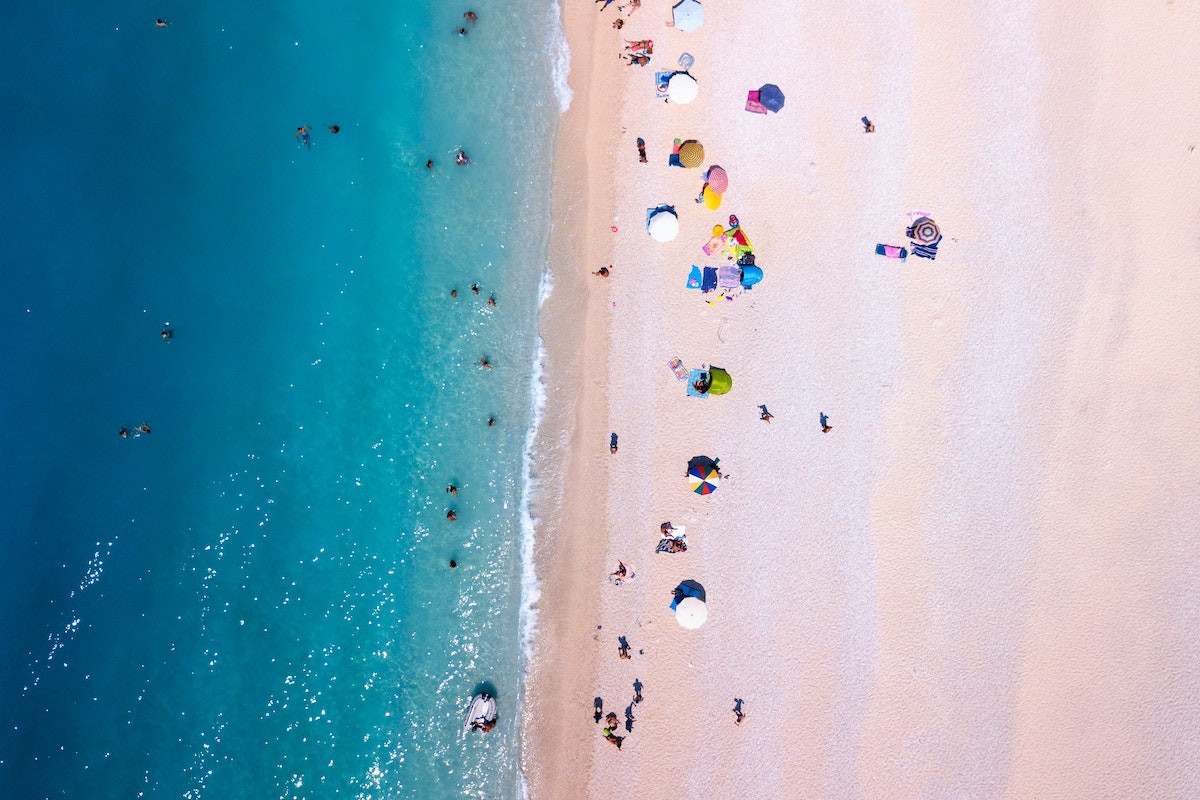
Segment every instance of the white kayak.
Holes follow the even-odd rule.
[[[485,692],[481,692],[471,699],[463,724],[463,730],[478,728],[486,732],[493,727],[497,718],[497,707],[495,699]]]

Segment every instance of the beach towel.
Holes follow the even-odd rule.
[[[702,250],[706,255],[710,256],[724,248],[727,241],[726,235],[722,234],[713,236],[706,244],[702,246]]]
[[[678,380],[687,380],[688,372],[679,358],[673,358],[669,363],[669,367],[671,368]]]
[[[659,71],[655,73],[656,97],[664,99],[668,97],[668,87],[670,78],[673,72],[669,71]]]
[[[881,244],[877,244],[875,250],[876,254],[885,256],[889,258],[898,258],[902,260],[906,259],[908,253],[905,248]]]
[[[687,551],[686,537],[682,535],[672,537],[666,537],[660,540],[656,548],[656,553],[665,553],[669,554]]]
[[[705,267],[703,270],[703,276],[701,288],[701,292],[708,292],[717,288],[718,277],[717,274],[717,268],[711,267]]]
[[[700,289],[702,278],[701,270],[697,265],[692,265],[687,282],[687,289]]]
[[[768,110],[760,102],[760,90],[749,90],[745,109],[748,111],[761,114],[767,114]]]
[[[694,64],[694,57],[689,53],[684,52],[679,58],[678,63],[679,69],[683,71],[688,71]]]
[[[723,289],[728,289],[740,287],[741,283],[741,269],[735,266],[722,266],[717,269],[717,287]]]
[[[706,370],[692,369],[687,380],[687,395],[691,397],[696,397],[705,399],[709,396],[707,392],[702,393],[696,390],[695,384],[705,378]]]
[[[929,245],[915,244],[911,253],[915,256],[932,260],[936,259],[937,245]]]

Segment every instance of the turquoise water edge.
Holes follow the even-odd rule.
[[[425,0],[400,0],[392,5],[301,2],[237,5],[223,0],[205,6],[104,8],[82,3],[9,10],[0,83],[7,123],[0,132],[6,167],[0,202],[8,231],[0,318],[9,352],[4,376],[2,513],[6,658],[0,669],[0,797],[364,798],[519,797],[518,717],[531,593],[528,450],[540,403],[538,309],[545,294],[552,136],[564,103],[565,52],[555,4],[541,0],[475,3],[478,23],[463,21],[463,8]],[[460,730],[467,699],[488,686],[500,700],[500,725],[485,737]],[[311,125],[311,149],[293,134]],[[146,422],[151,433],[117,436]],[[459,146],[475,163],[455,166]]]

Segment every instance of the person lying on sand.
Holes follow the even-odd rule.
[[[650,55],[633,55],[628,57],[628,65],[632,66],[633,65],[644,66],[650,63]],[[618,58],[626,58],[626,56],[619,54]]]
[[[626,50],[643,51],[647,54],[652,54],[654,45],[653,40],[626,40],[627,43],[624,49]]]
[[[615,729],[619,724],[619,719],[616,713],[611,711],[604,717],[606,726],[611,729]]]
[[[611,728],[604,728],[601,733],[607,741],[613,743],[620,751],[624,737],[617,736]]]
[[[608,577],[624,578],[627,574],[627,566],[622,561],[618,561],[618,568]]]

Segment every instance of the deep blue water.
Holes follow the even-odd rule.
[[[555,7],[545,0],[476,3],[479,22],[458,38],[463,8],[429,0],[338,4],[316,1],[115,8],[73,1],[48,7],[9,8],[1,36],[0,210],[6,223],[0,317],[7,355],[0,398],[0,548],[5,656],[0,666],[0,797],[498,797],[518,794],[516,715],[520,700],[524,453],[536,406],[536,324],[549,226],[549,162],[557,113],[555,67],[562,55]],[[487,738],[460,732],[466,700],[483,683],[495,688],[502,722]],[[144,422],[152,433],[122,439],[117,430]],[[299,125],[313,126],[311,150],[293,138]],[[461,145],[476,163],[457,168],[451,153]]]

